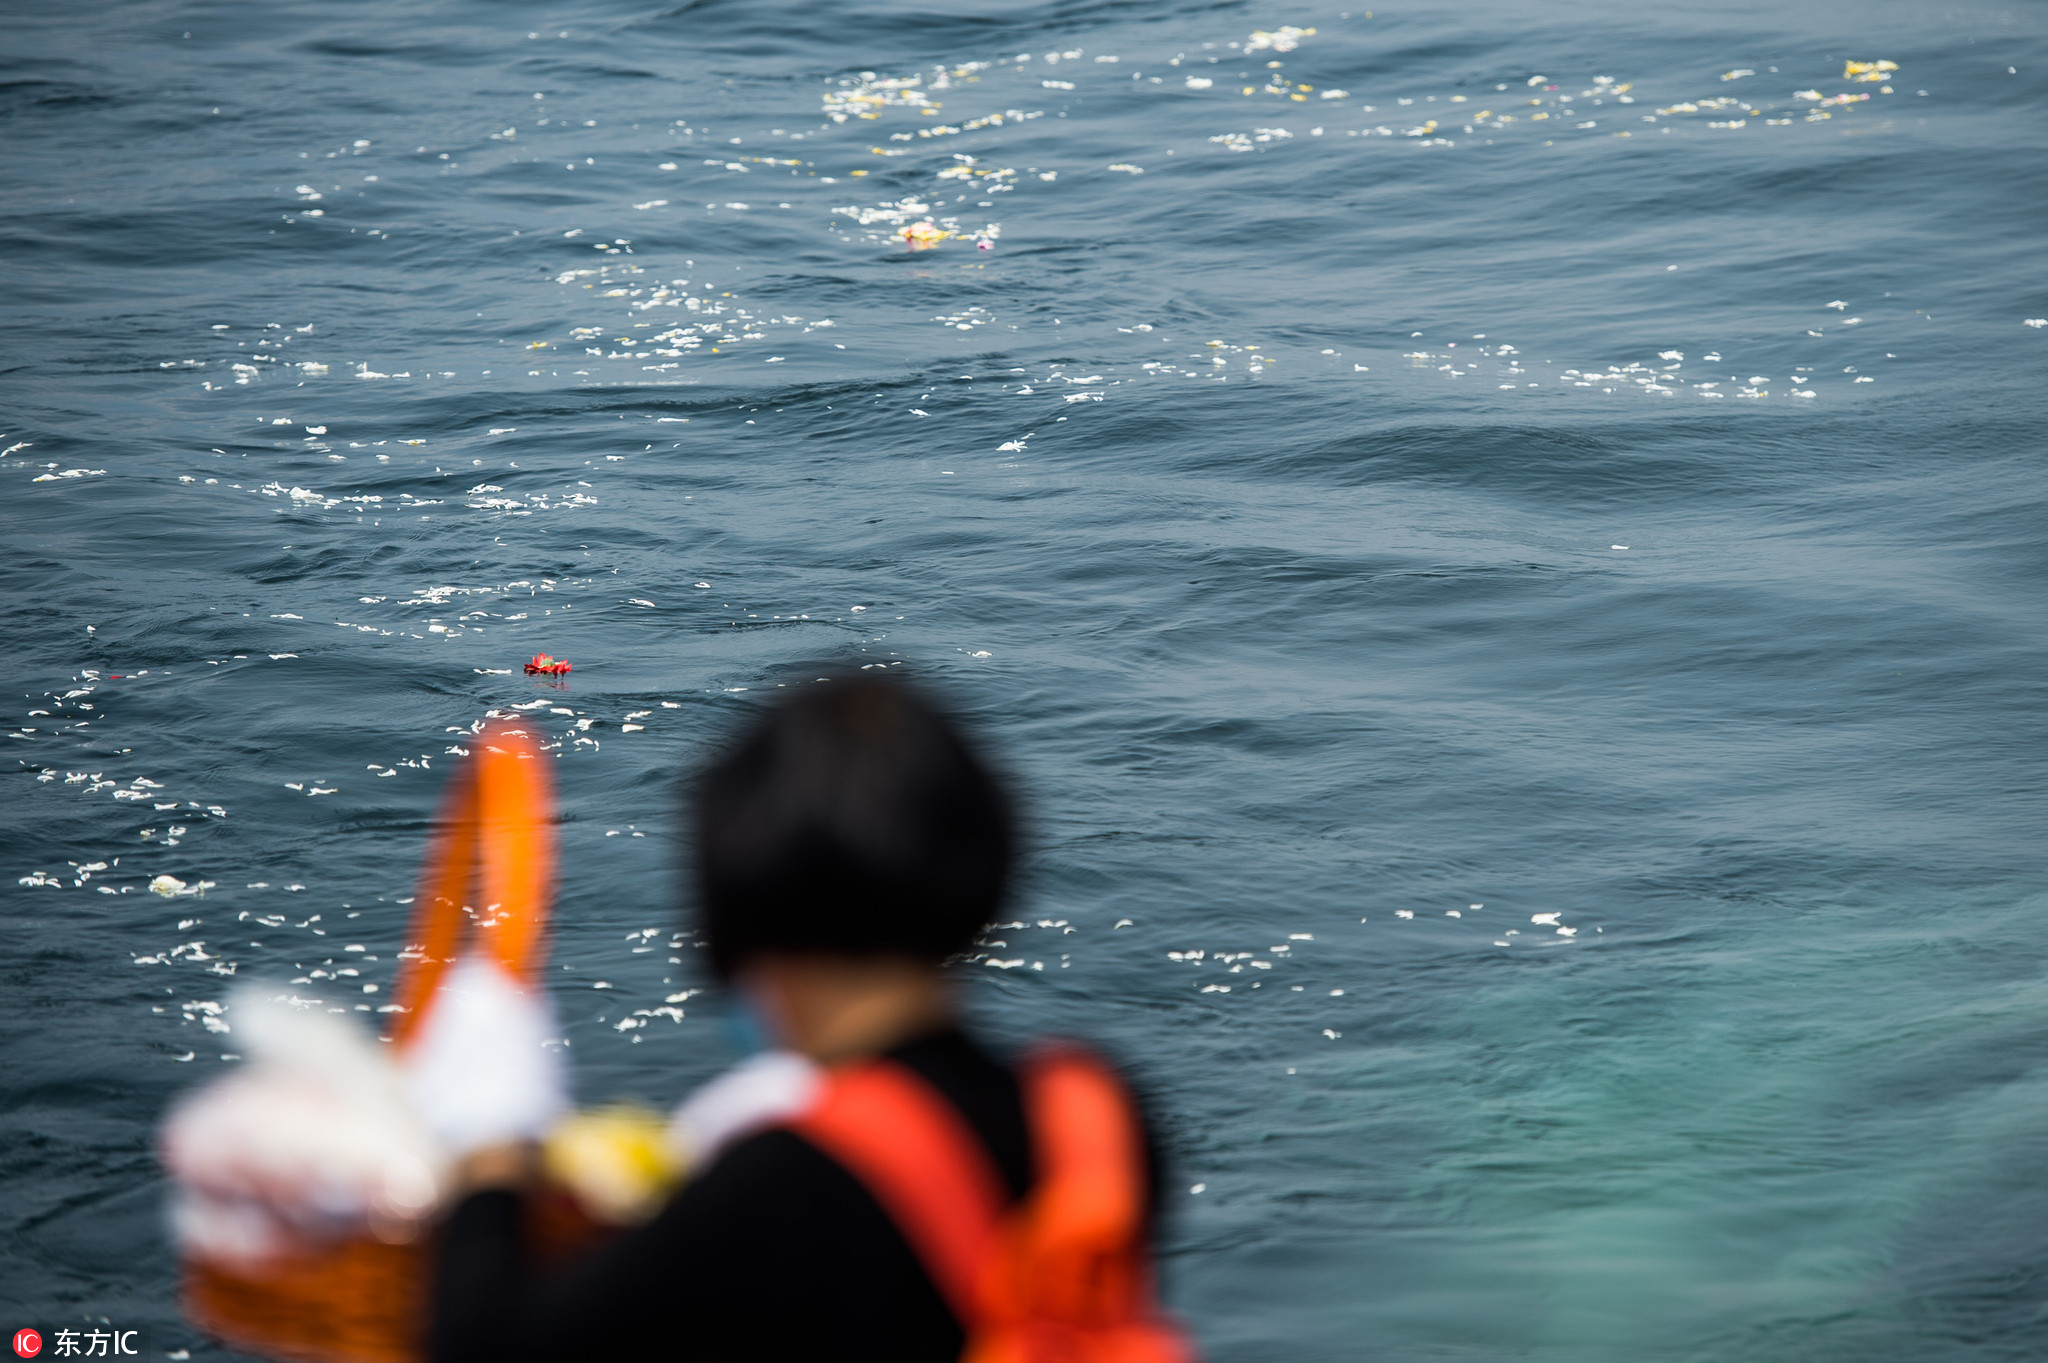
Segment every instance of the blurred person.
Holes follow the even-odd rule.
[[[472,1152],[461,1166],[467,1189],[440,1233],[430,1352],[437,1363],[612,1357],[944,1363],[957,1359],[1184,1360],[1192,1353],[1152,1303],[1152,1249],[1158,1182],[1155,1152],[1138,1110],[1103,1065],[1072,1047],[1006,1061],[960,1028],[957,986],[944,963],[968,949],[1007,900],[1018,842],[1011,797],[956,727],[914,690],[892,680],[842,679],[804,690],[761,715],[694,780],[692,874],[700,934],[738,1012],[778,1047],[710,1085],[681,1110],[696,1125],[701,1164],[653,1218],[555,1273],[534,1264],[520,1232],[533,1158],[530,1145],[502,1144]]]

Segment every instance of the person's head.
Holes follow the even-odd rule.
[[[716,970],[728,978],[762,957],[826,957],[937,963],[968,947],[1001,905],[1008,886],[1016,841],[1010,798],[955,725],[914,689],[896,680],[854,676],[798,690],[755,719],[694,782],[695,887],[700,926]]]

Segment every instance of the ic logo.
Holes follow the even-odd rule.
[[[33,1329],[24,1328],[17,1331],[12,1340],[14,1350],[20,1358],[35,1358],[42,1350],[42,1340],[38,1332]]]

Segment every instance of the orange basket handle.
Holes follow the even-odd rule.
[[[416,1035],[448,966],[472,943],[529,985],[535,983],[546,955],[545,925],[552,898],[555,856],[552,793],[547,761],[528,732],[507,723],[486,728],[474,743],[471,758],[450,782],[422,871],[409,935],[423,954],[404,963],[393,990],[396,1005],[387,1034],[402,1048]]]

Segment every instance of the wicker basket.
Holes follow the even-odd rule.
[[[494,956],[517,976],[534,981],[545,958],[545,922],[552,891],[554,852],[548,763],[529,735],[514,726],[499,726],[480,735],[471,760],[450,785],[416,896],[411,937],[422,953],[401,967],[389,1036],[402,1049],[415,1037],[448,965],[471,943]],[[304,1249],[255,1269],[188,1256],[182,1267],[185,1312],[194,1323],[241,1351],[295,1363],[421,1363],[433,1270],[430,1242],[388,1243],[365,1235]],[[554,1192],[528,1200],[527,1237],[546,1258],[585,1249],[603,1234],[568,1197]]]
[[[242,1351],[296,1363],[418,1363],[427,1313],[429,1263],[419,1245],[387,1245],[371,1239],[352,1239],[269,1264],[257,1273],[188,1258],[183,1267],[184,1312],[193,1323]]]

